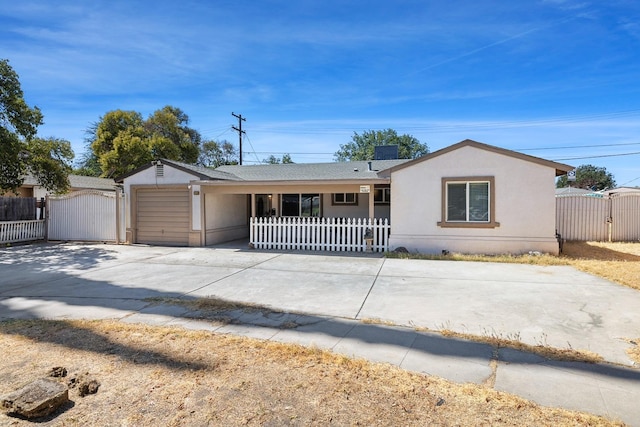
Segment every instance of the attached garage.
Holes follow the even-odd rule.
[[[136,243],[170,246],[189,246],[190,213],[189,190],[185,187],[180,188],[137,188],[136,193],[135,209],[137,226]]]

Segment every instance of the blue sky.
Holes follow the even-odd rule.
[[[244,158],[246,163],[289,152],[295,162],[330,162],[341,144],[349,142],[354,132],[391,128],[413,135],[434,151],[467,138],[576,166],[587,163],[608,168],[619,185],[640,185],[640,2],[611,0],[606,2],[562,0],[349,1],[345,0],[291,1],[164,1],[44,1],[5,1],[0,9],[0,58],[6,58],[19,75],[27,103],[41,107],[45,120],[38,133],[44,137],[53,136],[71,141],[78,157],[84,150],[84,131],[108,111],[119,109],[140,111],[145,117],[166,105],[178,106],[190,116],[192,126],[208,139],[237,141],[232,112],[245,116]]]

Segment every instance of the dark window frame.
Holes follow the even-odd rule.
[[[390,186],[375,186],[373,194],[374,200],[374,204],[381,205],[389,205],[391,197],[390,190]],[[382,194],[382,197],[378,198],[378,194]]]
[[[358,205],[358,193],[332,193],[332,205],[343,206],[349,206]],[[339,195],[343,196],[343,200],[341,201],[337,200],[336,196],[341,196]],[[348,201],[347,199],[349,195],[353,196],[353,200],[352,201]]]
[[[473,176],[469,177],[446,177],[441,179],[441,220],[436,224],[440,227],[447,228],[496,228],[500,226],[500,223],[496,221],[495,206],[496,202],[495,193],[495,177],[491,176]],[[488,183],[488,194],[489,198],[488,205],[488,221],[472,221],[468,220],[468,212],[465,214],[467,219],[463,220],[448,220],[448,196],[449,184],[466,184],[466,188],[469,188],[469,185],[474,183]],[[467,201],[466,206],[468,206],[468,194],[466,194]]]
[[[280,198],[281,216],[286,217],[322,217],[322,195],[319,193],[285,193],[287,194],[282,194]],[[306,209],[306,201],[310,198],[310,204],[309,202],[310,207],[309,214],[305,215]],[[291,211],[294,202],[297,207],[297,212],[294,216]],[[317,214],[314,216],[314,210],[317,206]],[[289,206],[285,206],[285,203],[289,203]],[[317,203],[313,201],[317,199]]]

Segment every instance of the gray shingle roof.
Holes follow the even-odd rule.
[[[68,177],[69,179],[71,190],[82,189],[110,190],[114,190],[115,181],[112,179],[75,175],[71,174]],[[40,185],[32,175],[28,174],[25,178],[23,185],[32,186],[38,186]]]
[[[192,172],[197,176],[202,179],[227,180],[239,180],[239,178],[225,171],[218,169],[214,169],[202,166],[192,165],[178,161],[162,159],[161,161],[166,164],[169,164],[177,167],[187,172]]]
[[[368,170],[368,161],[362,161],[327,163],[303,163],[281,164],[243,165],[227,165],[219,167],[216,171],[232,174],[237,180],[248,181],[317,181],[360,179],[379,179],[378,172],[409,161],[405,159],[398,160],[373,160],[371,170]]]

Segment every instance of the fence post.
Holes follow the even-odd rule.
[[[116,231],[115,233],[116,237],[116,245],[120,244],[120,203],[121,205],[120,200],[121,191],[120,187],[116,187],[115,190],[116,197],[115,206],[115,213],[116,217],[115,221]]]
[[[45,211],[44,235],[44,239],[48,244],[49,240],[49,232],[50,210],[50,201],[48,193],[45,197],[45,203],[44,207]]]

